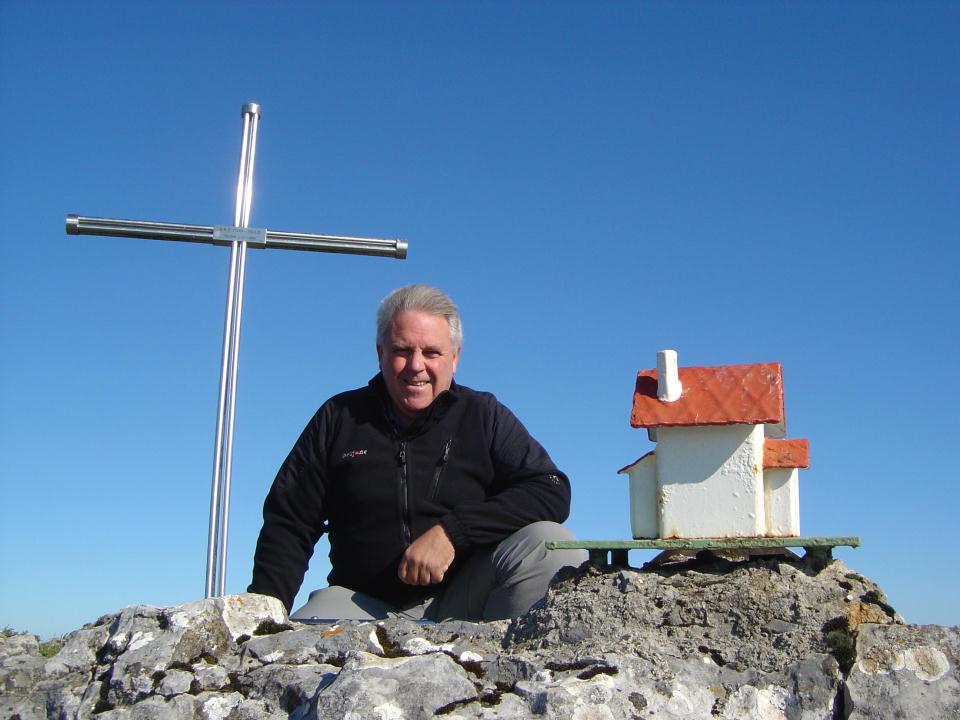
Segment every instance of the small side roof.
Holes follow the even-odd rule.
[[[621,474],[628,472],[629,470],[648,458],[655,457],[655,451],[650,451],[645,454],[636,460],[621,468],[616,473]]]
[[[809,444],[807,439],[774,439],[766,438],[764,442],[763,455],[763,468],[809,468]]]
[[[742,424],[776,424],[784,421],[782,370],[780,363],[758,363],[758,364],[703,367],[679,367],[678,373],[682,388],[682,396],[674,402],[659,401],[658,396],[657,369],[643,370],[638,373],[633,400],[630,424],[634,428]]]

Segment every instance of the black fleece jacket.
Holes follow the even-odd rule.
[[[378,374],[366,387],[333,396],[316,412],[282,465],[264,503],[264,522],[256,548],[252,583],[247,590],[278,597],[290,610],[316,543],[325,530],[329,533],[331,566],[328,583],[361,591],[397,606],[411,605],[436,592],[442,585],[413,586],[402,583],[397,574],[400,558],[411,541],[439,522],[453,542],[457,555],[443,582],[448,582],[475,547],[492,545],[529,523],[544,520],[563,522],[569,513],[570,482],[512,413],[491,394],[454,384],[404,429],[395,420],[382,376]]]

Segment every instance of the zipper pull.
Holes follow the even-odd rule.
[[[400,442],[400,448],[398,456],[399,464],[404,466],[406,463],[405,442]]]
[[[444,464],[447,462],[449,455],[452,443],[452,438],[449,438],[444,448],[442,456],[439,464]]]

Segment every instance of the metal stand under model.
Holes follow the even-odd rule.
[[[230,258],[215,435],[205,583],[205,597],[225,595],[230,489],[240,333],[244,287],[244,276],[247,248],[275,248],[405,258],[407,253],[406,241],[273,231],[248,227],[253,191],[253,174],[261,106],[250,101],[241,107],[243,125],[233,226],[208,226],[67,215],[66,232],[72,235],[92,235],[170,240],[230,246]]]

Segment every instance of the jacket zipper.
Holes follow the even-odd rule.
[[[401,508],[403,540],[405,546],[409,546],[411,542],[410,517],[409,504],[408,469],[406,447],[406,441],[400,441],[398,458],[401,499]]]
[[[451,436],[446,443],[441,457],[436,467],[431,485],[429,497],[431,500],[435,499],[437,494],[441,475],[447,463],[453,439]]]

